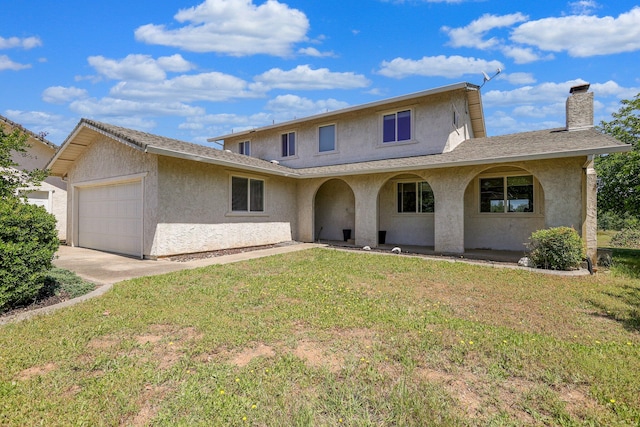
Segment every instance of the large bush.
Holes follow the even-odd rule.
[[[37,296],[44,283],[45,274],[52,266],[52,258],[59,245],[56,228],[56,220],[54,216],[46,212],[44,208],[24,203],[16,198],[9,197],[0,199],[0,313],[10,308],[32,302]]]
[[[626,229],[635,229],[640,228],[640,218],[634,216],[627,212],[621,213],[610,211],[603,212],[598,212],[598,229],[603,230],[613,230],[620,231]]]
[[[528,246],[530,250],[529,258],[536,267],[540,268],[556,270],[568,270],[579,267],[585,256],[585,252],[583,243],[579,235],[573,228],[565,227],[558,227],[554,228],[546,229],[536,231],[530,236]]]

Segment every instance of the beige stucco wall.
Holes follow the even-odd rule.
[[[142,180],[144,197],[143,210],[143,252],[146,257],[151,253],[156,227],[157,209],[157,155],[146,154],[139,150],[109,139],[105,137],[98,137],[74,163],[70,168],[67,175],[68,189],[67,208],[67,244],[76,245],[78,240],[77,217],[77,192],[80,187],[113,184],[131,179]]]
[[[289,128],[283,128],[272,131],[259,132],[242,137],[231,137],[225,141],[225,148],[238,153],[240,141],[251,141],[251,156],[266,160],[278,160],[282,165],[297,168],[366,161],[446,152],[451,150],[464,140],[471,137],[470,124],[466,106],[466,99],[463,91],[453,93],[443,94],[387,106],[379,110],[364,110],[341,115],[335,118],[321,121],[305,121]],[[396,112],[408,108],[412,109],[413,141],[397,143],[382,143],[381,129],[382,115],[392,112]],[[336,124],[336,151],[321,154],[318,150],[318,126]],[[281,153],[281,134],[296,131],[296,156],[282,158]],[[457,127],[453,123],[454,111],[458,117]]]
[[[466,248],[486,248],[510,250],[525,250],[523,246],[531,232],[541,228],[564,226],[574,227],[578,232],[583,233],[585,193],[595,199],[595,178],[590,175],[591,188],[583,189],[585,157],[570,158],[511,163],[507,165],[485,165],[413,171],[412,175],[428,181],[435,194],[435,212],[432,216],[432,224],[426,215],[423,222],[416,220],[412,234],[405,225],[411,220],[391,215],[388,210],[390,205],[395,209],[394,193],[391,189],[392,182],[406,175],[382,174],[354,176],[341,178],[353,189],[355,200],[355,241],[358,246],[377,245],[377,231],[383,229],[403,229],[395,238],[391,233],[387,233],[387,241],[400,244],[423,244],[443,253],[463,253]],[[477,209],[477,180],[480,175],[495,167],[521,170],[533,174],[538,183],[536,207],[541,210],[534,214],[510,217],[506,214],[494,216],[480,215]],[[301,240],[310,241],[314,240],[314,198],[317,190],[327,179],[300,180],[298,187],[299,235]],[[590,227],[594,229],[595,219],[591,219]],[[595,207],[591,207],[591,215],[595,216]],[[417,243],[416,238],[425,239]]]
[[[253,246],[277,243],[294,239],[297,226],[296,182],[291,179],[267,176],[228,169],[213,165],[160,156],[158,163],[158,223],[150,255],[155,257],[194,252],[200,252],[221,249]],[[265,211],[261,213],[236,213],[230,211],[230,183],[232,175],[265,180]]]

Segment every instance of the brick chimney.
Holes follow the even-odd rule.
[[[567,99],[566,104],[566,130],[570,131],[577,130],[582,130],[594,127],[593,121],[594,122],[593,92],[588,92],[590,84],[584,84],[586,85],[575,86],[570,89],[570,95]]]

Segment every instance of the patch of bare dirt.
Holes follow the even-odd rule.
[[[248,365],[252,360],[258,357],[274,357],[276,354],[273,348],[262,343],[260,343],[253,347],[244,349],[238,353],[231,359],[231,363],[239,367],[243,367]]]
[[[276,244],[255,246],[242,248],[225,249],[188,254],[178,255],[162,258],[170,261],[181,262],[186,262],[200,259],[204,259],[217,257],[241,253],[249,252],[277,247],[282,247],[297,244],[299,242],[292,241],[288,242],[284,242]]]
[[[133,426],[145,426],[149,425],[160,409],[160,404],[169,391],[169,387],[147,385],[137,402],[140,409],[136,415],[132,418],[126,419],[121,421],[120,425]]]
[[[22,381],[26,381],[37,376],[45,375],[57,369],[57,365],[53,363],[49,363],[41,366],[36,366],[28,368],[22,371],[18,375],[18,379]]]
[[[322,347],[319,343],[311,341],[301,341],[292,353],[299,358],[306,361],[311,366],[316,368],[327,367],[331,372],[335,373],[339,372],[342,367],[343,361],[337,355],[328,353],[326,349]]]

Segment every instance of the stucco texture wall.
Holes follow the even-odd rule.
[[[364,110],[340,115],[334,118],[295,124],[290,127],[264,131],[240,137],[230,137],[225,143],[225,148],[239,153],[238,144],[243,141],[251,140],[251,156],[266,160],[278,160],[281,164],[294,168],[321,166],[339,163],[357,162],[446,152],[451,150],[464,140],[470,137],[470,123],[463,91],[427,97],[407,102],[387,105],[383,110]],[[407,142],[383,144],[381,134],[382,116],[386,113],[391,113],[407,109],[412,109],[412,125],[413,139]],[[336,151],[320,154],[318,147],[318,126],[336,124]],[[282,157],[281,148],[281,134],[290,132],[296,132],[296,156]],[[458,123],[454,125],[454,112]]]
[[[68,172],[67,177],[68,182],[67,239],[68,243],[73,245],[77,244],[77,218],[75,217],[77,209],[77,197],[76,193],[80,187],[110,184],[116,184],[120,181],[129,179],[133,176],[140,175],[143,185],[143,253],[146,257],[151,254],[153,240],[156,228],[157,206],[157,155],[146,154],[139,150],[105,137],[100,137],[95,140],[74,163]]]
[[[296,182],[291,179],[259,175],[228,169],[213,165],[159,156],[158,195],[158,222],[151,255],[157,257],[177,254],[209,251],[221,249],[273,244],[294,239],[297,222]],[[241,213],[231,212],[230,203],[230,182],[232,176],[244,177],[265,180],[265,210],[260,213]]]

